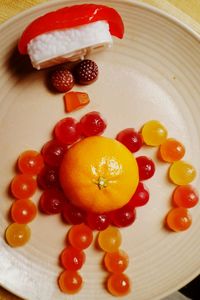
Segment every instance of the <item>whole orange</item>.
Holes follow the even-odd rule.
[[[119,208],[125,205],[130,199],[134,193],[137,187],[139,179],[138,172],[138,167],[135,159],[132,153],[123,145],[119,142],[113,139],[100,136],[95,136],[86,138],[72,146],[66,153],[60,167],[60,182],[66,196],[73,204],[82,208],[88,211],[98,212],[98,213],[111,211]]]

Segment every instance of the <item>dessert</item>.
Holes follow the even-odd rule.
[[[127,128],[118,133],[116,139],[123,144],[133,153],[137,152],[142,146],[143,144],[143,139],[141,134],[132,128]]]
[[[160,159],[161,157],[163,161],[170,162],[178,161],[178,160],[182,159],[185,154],[185,148],[183,144],[176,140],[175,139],[169,138],[170,139],[166,139],[166,141],[160,145],[159,151]]]
[[[88,248],[91,244],[93,240],[93,232],[91,228],[86,225],[87,224],[82,223],[82,224],[73,225],[69,231],[67,236],[69,242],[74,248],[82,250]]]
[[[98,74],[98,68],[97,64],[93,61],[88,59],[85,59],[76,65],[74,72],[76,80],[76,82],[82,85],[87,85],[92,83],[97,80]]]
[[[73,91],[69,92],[64,95],[64,99],[65,111],[67,112],[71,112],[76,110],[79,109],[83,108],[85,106],[90,103],[90,99],[88,94],[84,92],[78,92]]]
[[[181,160],[180,160],[172,163],[169,170],[169,177],[172,182],[178,185],[183,185],[191,183],[195,178],[196,176],[196,171],[194,167],[190,164],[185,161]]]
[[[139,179],[142,180],[146,180],[150,178],[154,175],[155,171],[155,165],[152,159],[145,156],[138,156],[136,159],[138,165],[139,173]]]
[[[141,132],[143,139],[145,144],[151,146],[158,146],[162,144],[166,139],[168,134],[166,129],[159,121],[155,120],[150,120],[143,125]]]
[[[126,275],[123,273],[116,274],[114,273],[109,276],[107,280],[107,288],[110,293],[114,296],[123,296],[127,295],[130,291],[130,280],[127,275]]]
[[[151,158],[143,155],[133,156],[142,148],[143,142],[157,148],[158,153],[163,152],[158,158],[169,165],[169,180],[178,184],[172,195],[172,207],[167,214],[165,221],[166,229],[177,232],[188,230],[192,223],[192,218],[188,208],[194,207],[198,202],[198,194],[193,186],[186,184],[195,178],[196,172],[193,166],[177,158],[182,158],[185,152],[184,145],[172,138],[167,139],[167,132],[164,126],[158,121],[146,122],[140,132],[132,128],[125,128],[118,133],[115,140],[107,137],[101,136],[108,125],[98,111],[84,114],[79,121],[71,117],[64,118],[55,124],[53,131],[53,138],[44,144],[40,153],[32,150],[25,151],[18,157],[18,171],[23,173],[18,173],[14,178],[11,185],[11,192],[16,199],[11,208],[11,215],[13,223],[8,226],[5,236],[8,244],[13,247],[23,246],[29,241],[31,234],[30,228],[27,224],[33,221],[37,212],[36,207],[29,197],[34,193],[38,185],[42,190],[38,206],[42,213],[49,215],[60,214],[65,223],[72,225],[66,236],[66,245],[60,254],[60,265],[63,269],[58,278],[58,284],[61,291],[68,294],[74,294],[80,291],[83,285],[82,275],[77,272],[84,266],[86,257],[85,250],[91,246],[94,238],[93,231],[98,231],[97,240],[98,245],[104,255],[103,266],[109,274],[106,281],[107,290],[114,296],[123,296],[130,292],[131,288],[130,278],[124,272],[128,266],[128,255],[120,248],[122,241],[121,228],[129,226],[135,222],[137,208],[146,205],[149,200],[149,193],[143,181],[151,178],[155,172],[155,164]]]
[[[173,204],[176,206],[180,207],[191,208],[197,205],[199,198],[198,191],[191,185],[181,185],[183,186],[179,186],[174,190],[173,197]]]
[[[66,61],[74,61],[82,58],[87,54],[92,51],[101,49],[112,44],[112,35],[122,39],[124,32],[124,26],[121,17],[115,9],[104,5],[90,4],[84,4],[65,7],[53,12],[48,13],[34,20],[24,31],[19,41],[18,47],[21,54],[28,54],[34,67],[39,69],[62,63]]]
[[[82,135],[86,137],[97,135],[101,135],[105,130],[107,126],[105,119],[103,119],[99,112],[97,112],[93,111],[86,114],[80,119],[79,125],[79,129]]]
[[[11,223],[7,228],[5,233],[5,237],[8,244],[12,247],[20,247],[25,245],[29,240],[31,235],[31,231],[28,225],[26,224]]]
[[[32,177],[34,176],[24,173],[26,174],[17,174],[13,179],[11,183],[11,192],[15,199],[27,199],[31,197],[35,193],[37,188],[37,184],[35,178]]]
[[[176,208],[172,208],[167,215],[166,220],[167,226],[172,230],[176,232],[183,231],[187,230],[191,225],[192,224],[192,220],[191,216],[189,212],[186,208],[182,207],[174,207]]]
[[[80,290],[82,286],[83,281],[81,276],[78,272],[74,271],[72,271],[64,270],[60,275],[58,279],[58,283],[61,291],[64,293],[70,294],[74,294],[80,291]]]
[[[109,252],[105,254],[104,259],[104,265],[106,269],[110,272],[115,273],[120,273],[124,272],[127,268],[129,263],[129,259],[127,253],[126,253],[122,250],[118,250],[115,252]]]
[[[74,85],[74,78],[71,72],[67,69],[57,69],[51,73],[51,78],[50,76],[51,83],[54,89],[59,92],[66,92],[72,89]]]
[[[14,202],[11,207],[11,217],[13,221],[19,224],[26,224],[32,221],[33,221],[37,214],[37,207],[34,202],[28,199],[21,199]]]

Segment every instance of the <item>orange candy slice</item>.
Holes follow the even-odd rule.
[[[83,92],[69,92],[65,94],[64,97],[65,108],[66,112],[70,112],[81,108],[88,104],[90,101],[88,94]]]

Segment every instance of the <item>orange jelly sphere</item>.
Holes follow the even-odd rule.
[[[124,251],[120,250],[118,250],[118,251],[110,253],[106,253],[104,257],[104,264],[106,268],[109,272],[116,273],[122,273],[128,266],[129,260],[128,256]]]
[[[30,222],[36,217],[37,211],[37,206],[31,200],[27,199],[19,199],[21,200],[17,200],[12,204],[11,211],[11,216],[13,221],[20,224],[26,224]]]
[[[191,208],[198,204],[199,199],[199,195],[197,190],[191,185],[181,185],[183,186],[178,186],[175,190],[173,194],[173,202],[176,206],[180,207]]]
[[[89,247],[92,242],[93,238],[93,232],[88,226],[83,223],[80,224],[74,225],[73,225],[70,230],[68,234],[68,240],[71,245],[75,248],[80,249],[85,249]]]
[[[58,279],[58,283],[61,291],[65,293],[72,294],[78,293],[82,286],[82,278],[78,272],[74,271],[68,271],[64,270],[60,275]]]
[[[174,208],[170,210],[167,216],[166,220],[168,227],[172,230],[177,232],[180,231],[184,231],[188,229],[191,225],[192,224],[192,220],[191,216],[186,208],[180,207],[176,208]]]
[[[36,181],[31,175],[27,174],[17,174],[13,179],[11,183],[11,191],[13,196],[17,199],[26,199],[32,196],[35,192],[37,188],[37,184]]]
[[[110,293],[114,296],[123,296],[127,295],[130,291],[130,281],[127,275],[126,275],[122,273],[118,274],[114,274],[110,275],[107,281],[107,288]]]
[[[44,165],[43,159],[42,155],[38,152],[33,150],[28,150],[22,153],[21,154],[18,159],[18,167],[21,172],[25,174],[36,175],[40,172]]]
[[[119,229],[115,227],[109,226],[108,228],[100,232],[98,236],[98,243],[100,248],[106,252],[116,252],[119,248],[121,244],[121,235]]]
[[[24,245],[29,241],[31,233],[30,229],[27,225],[23,224],[11,223],[13,224],[9,225],[7,229],[5,234],[6,240],[9,245],[13,247],[19,247]]]
[[[167,162],[173,162],[182,159],[185,153],[185,148],[183,144],[176,140],[172,138],[169,138],[160,145],[159,152],[161,159]]]

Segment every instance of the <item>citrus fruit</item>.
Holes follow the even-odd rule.
[[[119,208],[125,205],[130,200],[136,189],[139,181],[138,168],[137,163],[133,155],[126,147],[116,140],[110,138],[99,136],[92,136],[84,139],[75,144],[66,152],[60,167],[60,182],[64,192],[69,200],[75,205],[80,207],[88,211],[92,211],[98,213],[111,211]]]

